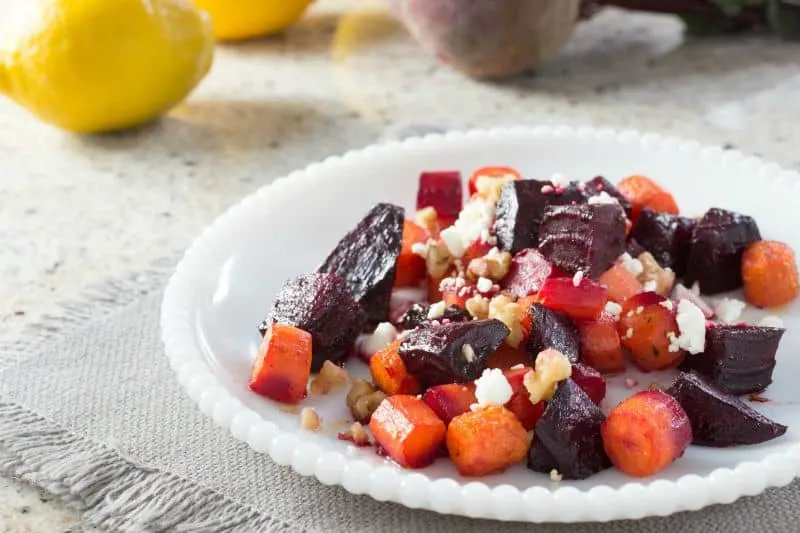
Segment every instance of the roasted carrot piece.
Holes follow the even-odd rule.
[[[599,283],[606,286],[608,290],[608,297],[618,303],[622,303],[629,298],[643,291],[643,286],[629,270],[622,263],[615,263],[597,279]]]
[[[390,395],[401,394],[418,394],[421,389],[419,382],[408,372],[403,361],[398,352],[402,339],[398,339],[374,354],[370,359],[370,369],[373,381],[377,388]]]
[[[527,433],[525,429],[513,413],[504,407],[493,406],[462,414],[451,421],[447,429],[446,442],[449,454],[460,474],[466,476],[481,476],[503,471],[526,457],[529,444]]]
[[[427,284],[427,299],[429,303],[436,303],[443,300],[443,295],[440,289],[440,285],[443,278],[436,278],[429,276],[426,278]]]
[[[671,337],[679,332],[675,311],[669,303],[663,304],[669,301],[653,292],[646,292],[629,299],[623,305],[617,328],[622,346],[627,350],[637,367],[646,372],[673,368],[682,362],[686,354],[684,350],[672,347]]]
[[[510,167],[504,166],[488,166],[477,169],[470,177],[468,183],[468,191],[470,196],[479,193],[478,181],[482,179],[508,179],[509,177],[514,180],[522,179],[521,174],[516,170]]]
[[[396,276],[394,286],[399,287],[415,286],[424,279],[426,270],[425,259],[421,256],[413,251],[414,244],[424,244],[428,238],[428,234],[423,228],[412,221],[406,219],[404,223],[402,239],[402,248],[397,260]]]
[[[631,214],[634,225],[638,219],[639,214],[643,208],[648,208],[654,211],[672,214],[679,214],[679,209],[672,195],[650,178],[642,175],[634,175],[623,179],[617,186],[618,191],[627,199],[631,202],[632,208]]]
[[[421,468],[430,465],[436,457],[445,438],[446,426],[423,400],[411,395],[396,395],[383,400],[370,419],[370,429],[376,441],[392,459],[402,466],[409,468]]]
[[[580,352],[582,361],[602,373],[616,373],[625,370],[625,363],[616,321],[610,316],[604,314],[596,320],[580,321],[576,323],[580,337]]]
[[[312,351],[312,337],[310,333],[290,325],[272,324],[266,331],[260,347],[259,354],[253,366],[249,387],[254,392],[279,402],[292,404],[297,403],[307,396],[306,386],[310,375]]]
[[[798,296],[799,282],[795,254],[791,247],[783,242],[762,240],[754,243],[747,247],[743,255],[742,264],[742,275],[744,283],[744,294],[747,301],[751,304],[758,307],[777,307],[788,303]]]

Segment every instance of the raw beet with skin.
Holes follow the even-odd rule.
[[[516,254],[513,258],[508,273],[503,281],[503,286],[506,291],[520,298],[533,294],[539,291],[546,280],[551,277],[559,277],[567,275],[547,260],[537,249],[525,249]]]
[[[605,272],[624,251],[626,246],[625,217],[623,209],[618,204],[547,206],[540,228],[540,250],[545,257],[571,275],[580,270],[588,277],[595,279]]]
[[[628,218],[630,218],[632,209],[630,201],[621,194],[614,185],[605,178],[601,176],[598,176],[585,183],[584,192],[587,198],[598,195],[602,192],[605,192],[617,200],[624,210]]]
[[[632,230],[631,235],[642,246],[653,255],[660,266],[671,268],[678,276],[682,276],[686,269],[693,230],[696,224],[695,220],[683,216],[660,213],[644,208],[641,212]]]
[[[585,479],[609,467],[610,462],[604,451],[600,429],[605,417],[598,407],[582,389],[571,379],[567,379],[558,385],[555,394],[548,404],[542,416],[536,424],[534,440],[528,454],[528,468],[537,472],[548,473],[555,469],[566,479]]]
[[[276,297],[270,314],[258,328],[263,336],[271,323],[288,324],[310,333],[312,337],[312,372],[318,371],[327,359],[335,363],[341,363],[346,359],[358,335],[365,325],[366,317],[363,311],[348,290],[345,281],[336,275],[316,273],[302,276],[286,281]]]
[[[509,333],[509,329],[499,320],[489,319],[444,325],[415,330],[410,333],[401,344],[398,351],[409,373],[415,377],[426,387],[448,383],[472,381],[480,376],[485,367],[487,358],[498,349]]]
[[[717,447],[757,444],[771,440],[783,435],[788,427],[777,423],[760,414],[738,398],[718,389],[695,372],[680,373],[670,388],[665,391],[676,399],[687,413],[692,426],[693,444],[704,446]]]
[[[754,393],[764,390],[772,381],[772,374],[776,363],[775,358],[778,347],[785,330],[780,328],[753,326],[725,325],[717,325],[707,328],[705,352],[685,358],[681,368],[685,370],[695,370],[725,391],[736,395]]]
[[[424,328],[431,326],[432,320],[428,319],[428,315],[431,305],[416,303],[411,306],[400,318],[398,324],[403,330],[408,330],[420,327]],[[451,306],[445,308],[443,315],[437,319],[440,322],[447,319],[451,322],[461,322],[470,321],[472,318],[468,311],[458,306]]]
[[[316,271],[335,274],[344,279],[350,292],[366,313],[368,323],[374,325],[388,320],[391,295],[395,277],[397,258],[401,251],[404,216],[403,208],[391,204],[379,203],[340,241],[328,257]]]
[[[746,246],[761,239],[757,224],[753,218],[733,212],[717,208],[711,208],[696,225],[693,231],[685,276],[686,286],[691,286],[695,281],[699,282],[701,293],[706,294],[715,294],[740,288],[743,284],[741,269],[742,257]]]
[[[551,181],[529,180],[517,180],[504,185],[497,204],[495,230],[499,248],[515,254],[526,248],[536,248],[539,243],[539,232],[545,209],[548,205],[566,205],[585,202],[585,198],[575,183],[569,187],[557,189]]]
[[[529,311],[531,315],[531,329],[526,348],[534,359],[542,351],[548,348],[552,348],[560,352],[572,363],[577,363],[579,359],[580,339],[578,330],[571,318],[565,314],[548,308],[537,303],[532,305]]]

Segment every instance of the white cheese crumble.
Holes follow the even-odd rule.
[[[622,311],[622,306],[615,302],[610,301],[606,303],[605,308],[604,307],[605,312],[617,318],[619,317]]]
[[[625,336],[626,339],[632,339],[634,334],[634,331],[632,327],[628,327],[630,328],[627,328]]]
[[[490,292],[493,288],[493,284],[492,280],[485,277],[480,277],[477,282],[476,287],[479,292],[484,293]]]
[[[672,301],[672,300],[667,299],[659,303],[659,305],[660,305],[666,309],[671,311],[674,309],[674,305]]]
[[[513,390],[510,384],[500,369],[485,369],[480,377],[475,382],[476,387],[475,391],[475,395],[478,405],[484,407],[492,405],[505,405],[511,398],[513,394]]]
[[[571,185],[571,180],[562,174],[556,173],[551,176],[550,181],[556,186],[567,187]]]
[[[454,257],[459,258],[463,256],[469,246],[475,241],[480,238],[482,234],[490,229],[495,213],[495,204],[481,199],[474,199],[466,204],[463,208],[454,224],[439,234],[450,252]]]
[[[640,275],[644,272],[644,268],[642,264],[639,260],[632,257],[629,253],[625,252],[619,258],[622,264],[634,277],[638,277]]]
[[[444,301],[440,301],[431,305],[428,310],[427,317],[429,320],[433,320],[441,318],[444,314],[446,306]]]
[[[723,298],[714,304],[714,312],[719,321],[725,324],[734,324],[738,322],[740,317],[746,306],[745,303],[737,299],[729,298]]]
[[[397,338],[397,330],[390,322],[383,322],[378,324],[374,331],[371,335],[366,336],[361,344],[361,349],[363,353],[371,355],[377,352],[392,342]]]
[[[670,341],[669,351],[673,353],[683,349],[692,354],[697,354],[702,352],[705,348],[706,324],[705,317],[699,307],[687,300],[681,300],[678,304],[678,309],[676,317],[679,331],[679,336],[672,332],[667,334]]]
[[[602,191],[598,194],[590,197],[586,202],[590,205],[615,204],[617,204],[620,202],[616,198],[610,195],[606,191]]]
[[[780,328],[783,329],[784,327],[784,322],[780,317],[772,315],[763,317],[759,322],[758,325],[762,327]]]
[[[561,482],[563,479],[563,475],[556,469],[552,469],[549,474],[550,480],[553,482]]]
[[[656,292],[657,290],[657,283],[655,280],[651,280],[644,283],[643,288],[644,292]]]
[[[421,243],[414,243],[411,248],[411,251],[415,254],[425,258],[427,257],[428,245]]]
[[[468,362],[472,363],[475,359],[476,355],[473,348],[470,344],[463,344],[462,347],[462,353]]]
[[[578,270],[574,275],[572,279],[573,286],[575,287],[579,287],[584,277],[584,272],[580,270]]]

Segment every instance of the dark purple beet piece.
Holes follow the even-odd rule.
[[[291,325],[306,331],[312,335],[312,371],[318,371],[326,359],[338,364],[346,359],[357,337],[366,322],[365,314],[348,290],[343,279],[335,275],[318,273],[305,275],[287,281],[276,296],[270,315],[258,328],[263,335],[271,322]]]
[[[497,206],[495,228],[498,245],[501,249],[515,253],[527,248],[537,248],[539,241],[539,228],[547,205],[568,205],[572,203],[584,203],[585,199],[582,192],[578,189],[576,184],[566,188],[556,187],[550,181],[530,180],[517,180],[504,185]]]
[[[777,349],[785,329],[755,326],[718,325],[707,328],[705,352],[699,354],[687,356],[681,367],[686,370],[695,370],[706,377],[713,383],[727,392],[738,395],[758,392],[763,390],[771,383]]]
[[[538,292],[546,280],[551,276],[556,277],[565,275],[556,268],[536,249],[530,248],[521,251],[514,256],[508,273],[502,282],[504,289],[519,298]]]
[[[627,216],[630,217],[632,208],[631,204],[617,189],[614,185],[605,178],[601,176],[598,176],[585,183],[584,192],[587,198],[598,195],[602,192],[604,192],[616,199],[623,208]]]
[[[641,254],[647,251],[636,239],[629,237],[627,241],[626,247],[626,251],[630,256],[634,258],[638,258]]]
[[[582,363],[572,363],[572,378],[587,394],[595,404],[600,405],[603,400],[606,396],[607,388],[607,384],[605,379],[602,374],[592,367]]]
[[[404,219],[403,208],[390,204],[379,203],[340,241],[328,257],[316,271],[335,274],[344,279],[350,292],[363,308],[367,316],[368,323],[375,324],[388,320],[392,287],[394,283],[397,259],[401,250]]]
[[[693,231],[685,276],[686,285],[691,286],[695,281],[699,282],[701,292],[705,294],[715,294],[740,288],[743,284],[741,272],[742,255],[748,245],[761,239],[757,224],[751,217],[717,208],[711,208],[696,225]]]
[[[547,308],[540,304],[533,304],[530,309],[532,318],[530,335],[526,348],[529,354],[535,359],[540,352],[548,348],[552,348],[562,353],[572,363],[577,363],[579,359],[580,338],[578,330],[570,317],[563,313]]]
[[[652,254],[661,267],[670,267],[678,276],[682,276],[685,272],[688,259],[692,235],[696,221],[686,217],[656,212],[644,207],[632,229],[631,236],[648,251]]]
[[[618,204],[585,205],[551,206],[546,207],[540,230],[540,250],[545,257],[571,275],[580,270],[586,275],[595,279],[608,269],[621,254],[625,252],[626,240],[624,211]]]
[[[565,479],[585,479],[609,467],[610,463],[604,451],[600,429],[605,417],[598,407],[580,387],[571,379],[567,379],[558,385],[555,395],[548,403],[542,416],[537,423],[534,430],[534,441],[529,451],[528,468],[539,472],[548,473],[555,468]]]
[[[437,326],[412,331],[401,344],[398,351],[405,364],[408,371],[426,387],[447,383],[471,381],[479,377],[485,367],[486,359],[499,348],[509,333],[509,329],[499,320],[489,319]]]
[[[716,388],[695,372],[680,373],[670,388],[665,391],[676,399],[687,413],[691,423],[693,439],[692,443],[700,446],[723,447],[757,444],[777,438],[786,432],[787,427],[777,423],[760,414],[738,398]]]
[[[415,303],[400,317],[398,324],[403,330],[408,330],[420,327],[430,327],[432,324],[432,320],[428,319],[428,314],[431,306],[428,304]],[[448,320],[451,322],[461,322],[470,321],[472,318],[468,311],[458,306],[450,306],[444,309],[443,315],[437,319],[440,323],[444,320]]]

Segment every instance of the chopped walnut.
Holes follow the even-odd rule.
[[[557,469],[553,469],[552,471],[551,469],[549,476],[551,481],[554,482],[559,482],[563,480],[563,476]]]
[[[438,235],[439,232],[438,215],[434,207],[428,206],[416,212],[415,220],[417,224],[426,230],[429,235]]]
[[[558,383],[570,377],[572,372],[571,364],[567,358],[560,352],[554,349],[546,349],[538,354],[535,364],[535,368],[527,373],[524,377],[523,382],[530,396],[531,402],[535,404],[541,401],[550,399],[554,393]]]
[[[348,407],[355,420],[362,423],[367,423],[370,419],[372,414],[386,397],[384,393],[378,390],[365,380],[360,378],[355,380],[347,396],[346,401]]]
[[[286,404],[281,404],[279,407],[280,410],[287,413],[292,414],[297,414],[300,412],[300,408],[298,405]]]
[[[496,281],[500,281],[507,275],[511,265],[512,257],[510,253],[506,252],[500,252],[497,248],[493,248],[491,251],[481,258],[472,259],[469,264],[467,271],[472,277],[477,278],[484,277]]]
[[[638,279],[643,285],[649,282],[655,282],[655,291],[662,296],[667,297],[671,294],[676,278],[675,274],[670,268],[662,268],[657,262],[650,252],[644,252],[637,257],[643,267],[643,271],[638,277]]]
[[[310,391],[314,394],[327,394],[336,386],[345,384],[349,380],[349,376],[346,370],[329,361],[325,361],[317,376],[313,378],[310,384]]]
[[[518,347],[524,336],[524,331],[522,325],[522,320],[524,315],[524,311],[521,305],[513,301],[512,298],[504,294],[499,294],[490,300],[489,307],[488,318],[492,318],[500,320],[509,328],[510,332],[506,339],[506,343],[510,346],[515,348]]]
[[[426,257],[426,266],[428,274],[435,279],[440,279],[446,275],[454,261],[453,257],[444,243],[437,242],[431,239],[427,242]]]
[[[342,434],[342,439],[351,441],[357,446],[368,446],[370,443],[370,439],[368,434],[363,425],[358,422],[354,422],[348,430]]]
[[[467,310],[473,318],[481,320],[489,317],[489,300],[485,297],[480,295],[476,295],[466,300],[465,305]]]
[[[311,431],[319,431],[321,428],[321,420],[316,410],[312,407],[304,407],[300,414],[300,423],[302,428]]]

